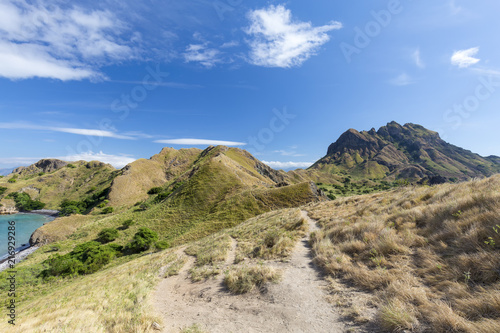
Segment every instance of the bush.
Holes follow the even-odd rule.
[[[82,274],[90,274],[95,272],[110,262],[117,254],[117,250],[120,246],[103,245],[94,241],[90,241],[76,246],[71,252],[61,256],[58,254],[53,255],[48,259],[43,262],[49,266],[49,267],[40,273],[42,277],[56,276],[72,276]]]
[[[108,243],[114,241],[117,237],[118,239],[118,230],[111,228],[107,228],[102,230],[98,233],[98,240],[102,243]]]
[[[168,197],[172,192],[170,191],[166,192],[163,192],[157,195],[157,196],[154,200],[155,203],[158,203],[162,201]]]
[[[147,250],[151,247],[152,244],[158,240],[158,234],[150,229],[145,227],[141,227],[138,232],[134,236],[132,242],[128,244],[127,248],[134,252],[139,252]]]
[[[154,187],[150,189],[147,193],[151,195],[160,193],[162,190],[162,188],[160,187]]]
[[[76,166],[72,164],[67,164],[66,166],[69,168],[76,168]]]
[[[32,200],[28,193],[21,193],[13,192],[8,195],[8,197],[13,198],[16,204],[17,209],[21,211],[25,211],[42,209],[45,207],[45,203],[43,203],[37,200]]]
[[[122,225],[124,229],[126,229],[133,225],[134,223],[135,222],[131,219],[127,219],[129,220],[124,221]]]
[[[67,199],[64,199],[61,204],[60,209],[61,212],[66,212],[65,208],[70,206],[74,206],[78,208],[78,212],[73,209],[69,210],[67,215],[74,214],[80,214],[78,213],[84,214],[90,211],[94,207],[104,200],[105,200],[107,194],[109,190],[109,187],[92,195],[86,198],[81,201],[71,201]]]
[[[332,194],[328,194],[327,197],[332,200],[335,200],[336,198],[336,196]]]
[[[164,241],[160,241],[156,242],[155,247],[158,251],[164,250],[170,247],[170,245],[167,241],[163,240]]]
[[[4,187],[1,187],[0,185],[0,195],[3,195],[8,188]]]
[[[81,214],[81,213],[80,209],[76,206],[72,205],[68,206],[66,206],[60,210],[59,215],[62,216],[68,216],[74,214]]]
[[[112,207],[107,207],[103,209],[101,213],[104,214],[108,214],[113,212],[114,210],[114,208]]]

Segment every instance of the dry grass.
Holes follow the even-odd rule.
[[[160,269],[172,260],[171,252],[165,251],[143,256],[135,260],[100,271],[91,275],[83,276],[74,279],[69,283],[53,283],[50,289],[28,302],[21,302],[17,310],[19,319],[15,328],[9,327],[6,321],[0,321],[0,332],[113,332],[118,333],[141,332],[156,332],[152,327],[153,322],[161,323],[160,317],[155,316],[148,300],[151,291],[158,282]]]
[[[188,247],[185,251],[188,254],[196,257],[195,267],[191,268],[189,272],[191,280],[195,282],[219,275],[221,271],[220,266],[224,262],[231,247],[231,238],[228,234],[218,233],[204,238]]]
[[[171,276],[178,275],[180,271],[183,267],[186,264],[187,260],[186,256],[181,256],[175,255],[175,258],[173,258],[170,264],[166,268],[164,273],[164,277],[167,278]]]
[[[261,265],[255,265],[253,266],[242,266],[234,267],[227,272],[224,279],[224,283],[231,292],[237,294],[241,294],[249,292],[257,287],[261,287],[264,283],[271,282],[278,282],[281,278],[282,274],[281,271],[274,269],[273,267]]]
[[[500,175],[486,179],[457,184],[448,184],[432,187],[404,188],[385,193],[347,198],[307,206],[310,217],[317,219],[324,228],[311,236],[315,256],[315,261],[334,277],[349,281],[359,288],[372,293],[378,298],[378,324],[388,331],[415,330],[481,332],[500,331],[500,235],[493,229],[500,221]]]
[[[244,223],[234,228],[230,232],[231,236],[239,241],[236,254],[236,262],[240,262],[245,258],[276,259],[285,259],[289,256],[299,238],[303,236],[308,227],[307,223],[302,217],[299,209],[285,209],[264,214],[254,218],[250,219]]]

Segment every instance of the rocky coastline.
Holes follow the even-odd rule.
[[[14,207],[2,207],[4,206],[0,207],[0,215],[10,215],[19,213],[19,211]]]

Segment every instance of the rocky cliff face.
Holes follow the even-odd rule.
[[[23,175],[28,175],[42,172],[47,173],[55,171],[59,169],[68,165],[68,162],[56,159],[42,159],[36,163],[27,167],[20,167],[13,170],[13,173]]]
[[[342,134],[336,142],[330,145],[327,151],[327,155],[315,163],[310,169],[317,169],[333,173],[346,174],[364,178],[393,179],[403,178],[412,180],[427,179],[431,181],[460,180],[488,176],[500,172],[500,158],[495,156],[483,157],[466,150],[443,141],[436,132],[431,131],[419,125],[409,123],[402,126],[394,121],[376,131],[373,127],[370,131],[359,131],[351,129]]]

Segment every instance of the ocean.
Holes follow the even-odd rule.
[[[54,217],[44,215],[32,214],[27,214],[19,213],[21,214],[7,215],[0,215],[0,261],[7,255],[8,249],[8,233],[9,221],[15,221],[15,233],[16,249],[20,250],[28,246],[21,246],[26,243],[29,247],[29,240],[31,235],[34,231],[45,223],[54,220]]]

